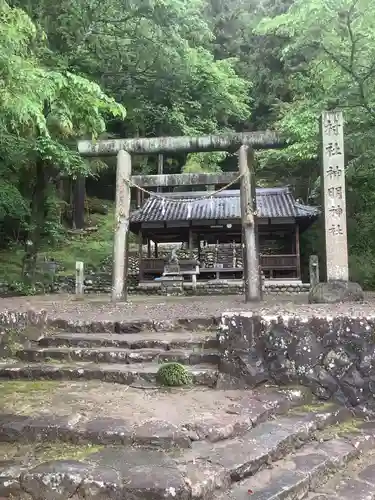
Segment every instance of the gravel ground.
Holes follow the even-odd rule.
[[[89,296],[77,301],[73,295],[61,295],[33,297],[0,298],[0,311],[9,310],[25,311],[31,308],[38,310],[43,309],[47,311],[50,317],[66,319],[91,321],[103,321],[107,320],[116,321],[134,321],[148,319],[158,321],[194,317],[206,317],[219,316],[226,311],[257,311],[263,314],[274,314],[331,315],[373,316],[375,312],[375,292],[366,293],[365,301],[361,304],[311,305],[307,304],[307,296],[303,294],[292,296],[269,296],[259,304],[244,304],[243,297],[235,296],[181,297],[131,297],[129,302],[112,304],[106,296]]]

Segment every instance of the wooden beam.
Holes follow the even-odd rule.
[[[148,154],[184,152],[215,151],[237,150],[242,144],[257,149],[265,149],[283,147],[286,143],[275,132],[269,131],[259,131],[257,132],[233,133],[195,137],[186,136],[172,137],[143,138],[131,139],[119,139],[92,141],[86,140],[78,141],[78,151],[83,156],[114,156],[121,150],[125,150],[131,154]]]
[[[142,187],[175,186],[183,186],[202,185],[209,184],[224,185],[234,181],[239,176],[238,172],[227,172],[225,173],[197,173],[175,174],[151,175],[140,175],[132,176],[131,180],[133,184]]]

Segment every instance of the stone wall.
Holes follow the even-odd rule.
[[[213,281],[197,282],[197,290],[192,289],[191,283],[185,281],[184,290],[184,295],[239,295],[243,294],[243,286],[240,281],[220,280],[211,280]],[[112,279],[111,274],[105,273],[97,273],[93,272],[85,276],[85,293],[90,294],[101,294],[111,293],[112,283]],[[265,295],[290,295],[309,292],[309,284],[292,283],[280,284],[268,284],[264,288]],[[128,290],[130,294],[158,295],[164,295],[159,282],[152,282],[139,285],[137,276],[129,275],[129,288]],[[75,276],[57,276],[54,284],[53,293],[75,293]],[[22,289],[18,290],[7,284],[0,284],[0,296],[12,296],[23,295]],[[43,294],[42,289],[37,292]]]
[[[316,396],[327,400],[333,397],[341,402],[356,406],[372,401],[375,395],[375,317],[361,317],[339,316],[334,318],[314,316],[307,317],[291,316],[259,316],[248,313],[224,313],[222,319],[219,340],[222,357],[220,364],[221,386],[232,385],[253,387],[262,382],[271,381],[280,384],[300,383],[312,389]]]
[[[30,345],[40,337],[47,323],[47,313],[44,311],[33,311],[31,310],[26,312],[6,311],[0,312],[0,358],[5,358],[13,355],[15,350],[16,350],[22,345],[26,346]]]
[[[243,284],[239,281],[214,280],[206,282],[197,282],[197,287],[195,291],[190,284],[192,283],[184,282],[184,295],[200,295],[204,296],[211,295],[241,295],[244,293]],[[292,295],[302,293],[308,293],[309,289],[309,284],[271,284],[267,283],[262,290],[265,295]],[[142,284],[132,290],[138,294],[157,295],[163,295],[164,293],[161,286],[159,284],[151,282],[152,283]]]

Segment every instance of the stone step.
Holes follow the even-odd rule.
[[[113,347],[85,348],[61,348],[37,348],[23,349],[17,352],[17,357],[24,361],[32,362],[36,362],[52,360],[69,361],[89,361],[97,363],[121,363],[123,364],[153,362],[159,363],[172,362],[178,362],[185,365],[210,364],[218,364],[220,357],[218,351],[202,350],[197,351],[185,350],[138,349],[125,349]]]
[[[127,333],[138,333],[146,331],[167,332],[172,330],[179,331],[216,331],[222,319],[218,316],[210,316],[206,314],[196,317],[190,316],[186,318],[181,317],[177,318],[167,317],[161,320],[145,319],[136,319],[128,321],[118,321],[106,320],[100,321],[57,318],[48,321],[48,326],[53,328],[70,332],[93,333],[114,333],[118,334]],[[149,314],[142,315],[152,317],[152,311],[153,305],[146,306],[149,310]],[[123,315],[128,315],[125,308]]]
[[[345,469],[349,463],[360,456],[361,450],[355,443],[354,439],[340,438],[335,438],[329,441],[321,443],[312,443],[305,446],[299,451],[285,458],[258,472],[254,475],[234,485],[228,491],[217,496],[217,500],[243,500],[249,498],[253,500],[301,500],[307,498],[317,500],[331,500],[330,496],[320,496],[313,492],[325,485],[332,475]],[[343,496],[340,491],[340,496],[332,498],[354,500],[365,500],[375,497]],[[372,490],[375,496],[375,489]]]
[[[151,498],[155,500],[191,499],[200,500],[246,500],[250,497],[259,500],[299,500],[306,495],[310,487],[319,485],[328,472],[342,466],[351,458],[357,457],[361,449],[349,440],[334,440],[311,447],[308,443],[318,430],[333,424],[345,414],[335,411],[322,410],[318,413],[311,413],[301,416],[282,417],[276,421],[263,423],[248,432],[240,439],[233,439],[219,443],[198,443],[189,450],[166,452],[149,448],[125,446],[107,448],[87,456],[81,461],[60,461],[41,464],[26,471],[5,465],[5,470],[0,470],[0,493],[9,495],[10,491],[1,489],[1,482],[6,477],[6,486],[14,488],[18,484],[34,498],[53,498],[54,489],[59,491],[59,498],[69,498],[73,496],[88,498],[93,489],[98,497],[109,499],[126,498]],[[285,473],[278,476],[279,483],[267,483],[262,475],[280,469]],[[298,452],[287,460],[284,456],[298,448]],[[229,489],[232,481],[242,481]],[[265,469],[272,463],[272,470]],[[271,485],[279,490],[270,490]],[[223,490],[229,491],[220,495]]]
[[[300,448],[306,443],[315,438],[316,432],[341,422],[348,417],[348,411],[344,408],[337,409],[324,409],[320,412],[297,415],[292,412],[290,415],[266,422],[252,429],[241,437],[213,444],[205,443],[198,443],[186,457],[195,462],[204,461],[222,467],[230,477],[232,482],[236,482],[253,475],[271,463],[281,459],[296,449]]]
[[[38,415],[0,414],[0,442],[13,442],[24,443],[58,441],[74,443],[86,443],[104,445],[139,445],[154,446],[165,449],[174,447],[181,448],[191,448],[192,443],[203,441],[214,443],[246,434],[249,430],[270,420],[283,415],[305,402],[306,393],[286,389],[278,391],[264,389],[258,394],[251,394],[229,405],[229,413],[220,416],[203,414],[193,416],[188,420],[172,423],[166,414],[163,420],[152,418],[140,419],[136,417],[131,419],[107,416],[106,417],[85,413],[71,413],[64,415],[43,412]],[[181,398],[187,394],[181,389]]]
[[[350,463],[346,470],[335,474],[329,478],[329,480],[313,489],[306,498],[309,500],[375,500],[375,452],[373,434],[372,436],[372,443],[367,443],[367,451],[355,462]],[[375,423],[371,422],[373,433],[375,430]]]
[[[113,347],[133,349],[149,349],[155,348],[168,350],[177,349],[214,349],[218,347],[217,334],[214,332],[187,332],[151,332],[123,334],[97,333],[72,333],[58,332],[50,336],[45,336],[39,339],[39,345],[42,347],[78,347],[82,348],[99,347]]]
[[[300,500],[304,499],[313,500],[366,500],[375,498],[375,440],[375,422],[363,422],[351,419],[341,425],[330,428],[326,428],[324,432],[316,435],[317,440],[306,445],[301,449],[266,468],[259,471],[254,475],[235,484],[228,490],[215,498],[219,500],[242,500],[250,496],[252,500]],[[360,481],[371,483],[371,488],[365,484]],[[372,496],[366,496],[371,491]],[[370,468],[369,463],[374,464]]]
[[[59,363],[20,363],[4,362],[0,364],[0,378],[7,379],[21,379],[38,380],[42,379],[55,380],[100,380],[108,382],[113,382],[128,385],[137,385],[143,383],[156,385],[156,375],[161,365],[156,363],[138,364],[123,364],[111,363],[113,364],[81,362],[57,364]],[[202,364],[203,365],[186,366],[192,377],[193,384],[213,387],[217,384],[218,372],[212,365]]]

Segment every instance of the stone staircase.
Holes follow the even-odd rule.
[[[349,408],[325,402],[315,402],[306,389],[269,387],[265,385],[253,391],[240,391],[241,397],[230,404],[222,421],[202,415],[194,422],[172,425],[166,415],[164,421],[137,422],[132,426],[118,418],[92,418],[88,420],[82,415],[0,415],[0,443],[32,443],[37,446],[42,442],[90,443],[103,447],[80,460],[53,460],[43,463],[31,458],[27,464],[0,462],[0,497],[24,500],[64,500],[68,498],[98,500],[238,500],[375,500],[375,423],[354,415]],[[148,329],[122,333],[108,332],[108,328],[95,328],[95,332],[73,332],[73,326],[64,330],[55,330],[41,337],[36,344],[20,350],[17,354],[20,361],[0,363],[0,378],[5,379],[54,379],[111,381],[141,387],[156,383],[155,374],[161,362],[176,361],[187,365],[196,384],[215,387],[217,381],[219,355],[215,330],[183,329],[173,331]],[[187,397],[184,388],[178,397]]]
[[[218,374],[219,353],[217,349],[217,336],[215,331],[180,331],[176,332],[160,331],[143,331],[139,333],[110,333],[106,332],[86,333],[66,332],[57,330],[40,338],[34,346],[20,349],[16,354],[21,362],[0,362],[0,378],[23,379],[66,379],[71,380],[94,379],[125,384],[156,383],[155,377],[161,363],[178,362],[185,365],[192,376],[193,383],[198,385],[215,386]]]
[[[248,500],[340,500],[344,499],[370,500],[375,498],[375,424],[353,421],[351,413],[347,409],[325,404],[295,407],[302,399],[299,390],[269,392],[265,387],[263,397],[248,399],[248,406],[236,409],[251,416],[252,426],[233,429],[231,434],[215,432],[208,426],[206,430],[180,429],[169,435],[160,428],[149,426],[131,435],[125,432],[117,420],[111,427],[104,421],[82,427],[74,417],[54,419],[32,417],[0,418],[0,441],[25,442],[55,441],[59,440],[82,443],[87,441],[104,444],[103,448],[80,460],[61,460],[39,463],[31,460],[28,466],[12,463],[0,462],[0,494],[3,498],[42,500],[62,500],[67,498],[101,500],[126,498],[138,500]]]

